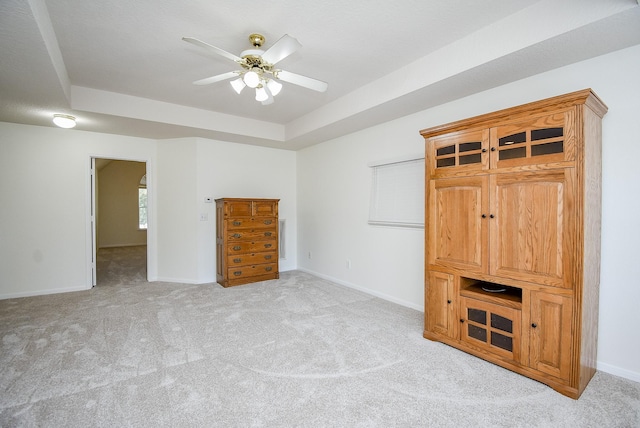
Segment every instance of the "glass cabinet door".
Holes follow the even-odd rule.
[[[506,357],[520,363],[521,347],[520,339],[521,327],[521,311],[469,298],[461,297],[461,340],[477,347],[488,349],[493,353]]]

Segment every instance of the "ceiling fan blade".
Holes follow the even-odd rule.
[[[320,92],[325,92],[329,85],[325,82],[304,76],[286,71],[281,70],[277,72],[276,78],[281,80],[287,82]]]
[[[206,85],[214,83],[220,81],[232,78],[238,76],[239,74],[238,72],[232,71],[233,72],[229,72],[199,80],[193,82],[193,84],[198,85]]]
[[[298,40],[286,34],[273,45],[262,55],[262,59],[266,62],[271,64],[275,64],[281,60],[285,58],[303,46],[298,42]]]
[[[233,54],[202,41],[198,39],[190,37],[184,37],[181,39],[197,46],[203,47],[217,54],[233,61],[237,62],[241,61],[241,58]]]

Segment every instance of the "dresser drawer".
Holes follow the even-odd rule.
[[[243,241],[261,239],[275,239],[277,234],[275,227],[270,229],[240,229],[232,231],[229,231],[227,238],[229,242],[238,241],[242,240]]]
[[[241,228],[272,228],[277,224],[277,219],[273,218],[235,218],[226,220],[227,224],[227,229],[229,230]]]
[[[277,263],[269,263],[265,264],[260,264],[243,266],[233,267],[228,268],[228,276],[229,280],[261,275],[275,273],[279,272],[278,271]]]
[[[247,217],[254,216],[277,217],[278,213],[278,200],[245,200],[239,199],[237,200],[230,200],[225,204],[224,213],[225,216],[234,217]]]
[[[227,260],[227,266],[232,267],[247,265],[251,265],[264,263],[268,263],[277,261],[277,251],[272,251],[270,252],[265,252],[253,253],[230,255]]]
[[[275,250],[277,248],[277,244],[275,240],[263,240],[259,241],[235,242],[227,246],[227,250],[229,255],[241,254],[258,252],[265,251]]]

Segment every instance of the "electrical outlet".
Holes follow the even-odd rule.
[[[200,216],[200,221],[208,221],[208,213],[201,213]]]
[[[350,259],[347,259],[346,262],[346,267],[347,269],[351,269],[352,264]]]

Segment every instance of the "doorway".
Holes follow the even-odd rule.
[[[147,282],[147,262],[148,258],[147,243],[147,208],[146,187],[147,163],[142,161],[101,158],[92,158],[92,200],[91,204],[92,236],[92,286],[109,286]]]

